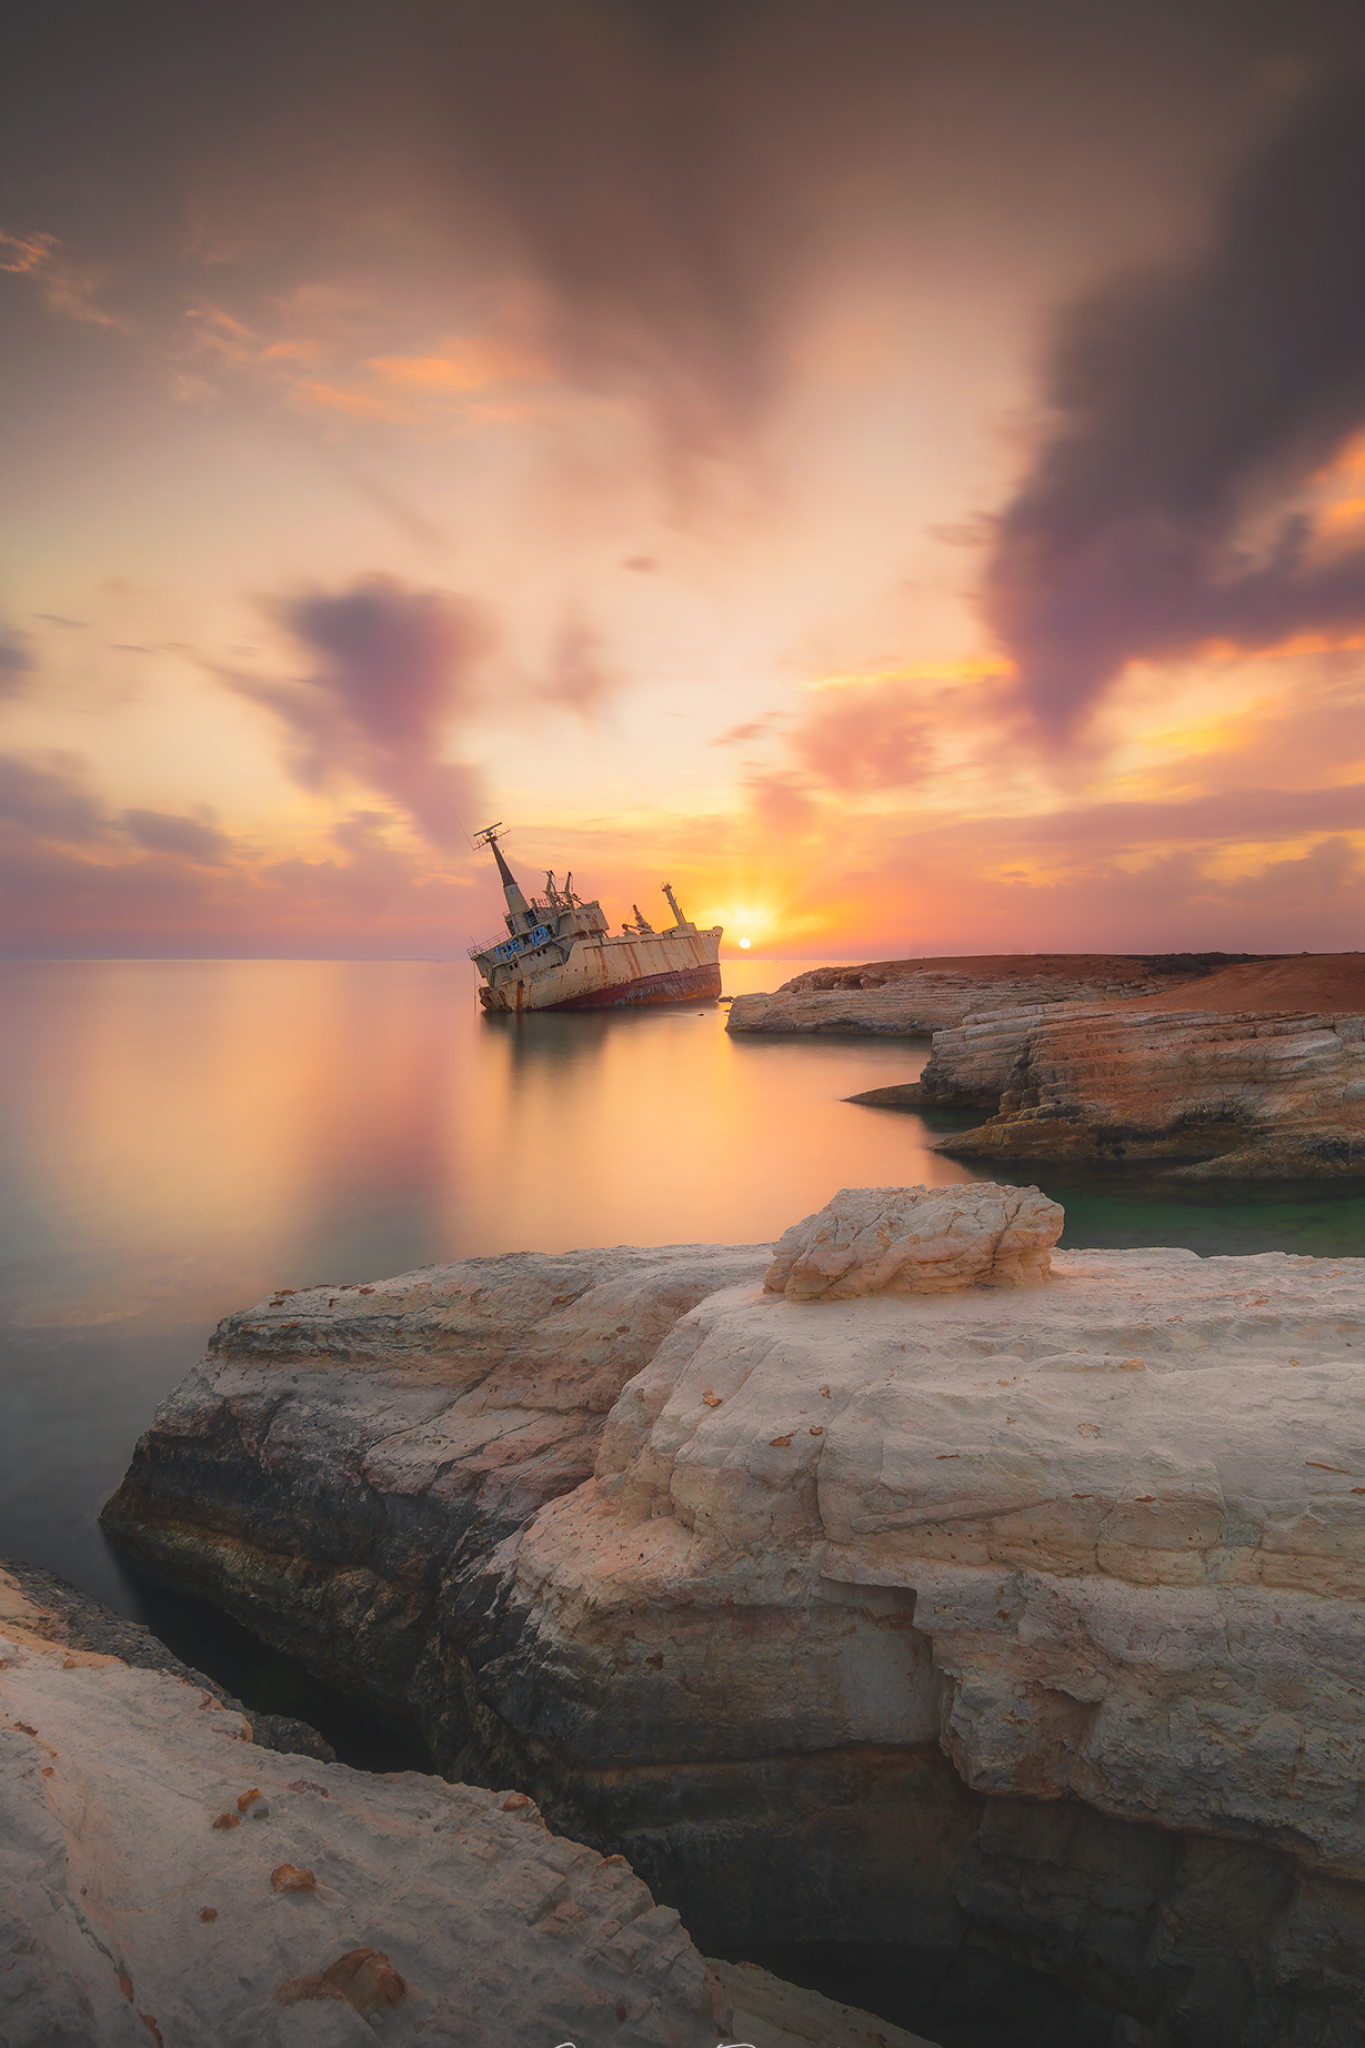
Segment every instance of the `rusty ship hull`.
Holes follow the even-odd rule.
[[[656,931],[634,905],[635,919],[613,934],[598,901],[585,901],[573,891],[570,876],[562,888],[555,887],[553,871],[547,873],[544,894],[526,898],[496,843],[501,827],[491,827],[477,837],[494,854],[507,902],[507,937],[470,951],[484,984],[478,991],[483,1010],[494,1015],[670,1004],[717,997],[722,991],[719,951],[723,928],[700,929],[683,916],[669,883],[661,886],[675,920],[672,927]]]
[[[720,995],[719,935],[699,933],[635,938],[609,938],[601,945],[579,943],[564,962],[530,963],[525,974],[479,991],[482,1006],[490,1012],[513,1013],[543,1010],[582,1010],[617,1006],[673,1003]]]

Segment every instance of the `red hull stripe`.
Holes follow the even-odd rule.
[[[707,963],[696,967],[670,971],[637,979],[581,995],[556,1004],[544,1006],[546,1010],[575,1010],[598,1007],[669,1003],[720,995],[722,986],[720,966],[715,963]]]

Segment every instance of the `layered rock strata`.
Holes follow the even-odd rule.
[[[1339,1002],[1316,1010],[1292,1007],[1293,980],[1265,989],[1266,976],[1232,970],[1187,993],[1179,1008],[1145,999],[1106,1004],[1068,1003],[971,1016],[960,1028],[936,1032],[930,1059],[917,1082],[865,1092],[853,1100],[877,1106],[994,1110],[986,1123],[939,1140],[938,1149],[956,1157],[1006,1163],[1053,1159],[1155,1161],[1196,1177],[1331,1178],[1365,1175],[1365,975],[1341,975],[1321,991]]]
[[[203,1690],[107,1656],[54,1645],[12,1623],[0,1646],[0,2030],[7,2048],[147,2048],[339,2048],[373,2041],[478,2044],[602,2040],[662,2048],[708,2048],[739,2037],[787,2048],[818,2041],[917,2048],[913,2039],[754,1971],[713,1975],[678,1921],[622,1863],[552,1834],[525,1794],[474,1789],[411,1773],[378,1779],[340,1765],[260,1751],[247,1722]]]
[[[838,1032],[883,1035],[923,1035],[962,1024],[968,1016],[1076,1000],[1094,1001],[1159,992],[1197,979],[1228,958],[1222,955],[1120,956],[1096,955],[1010,955],[873,963],[849,969],[818,968],[791,978],[776,991],[735,996],[726,1028],[731,1032],[796,1033]]]
[[[550,1260],[479,1262],[389,1284],[418,1319],[370,1325],[339,1297],[300,1297],[225,1324],[214,1353],[158,1415],[109,1514],[114,1531],[165,1574],[209,1594],[326,1673],[414,1718],[447,1766],[533,1789],[556,1824],[624,1853],[709,1948],[732,1954],[782,1941],[894,1947],[919,2026],[977,2007],[1001,2045],[1064,2039],[1080,2048],[1360,2048],[1365,1997],[1365,1680],[1365,1274],[1360,1263],[1283,1256],[1202,1260],[1184,1252],[1053,1253],[1051,1279],[1026,1288],[798,1301],[764,1289],[765,1253],[585,1254],[595,1276],[557,1339]],[[598,1358],[631,1287],[651,1353],[589,1428],[599,1437],[592,1476],[549,1490],[517,1383],[604,1395]],[[461,1376],[451,1319],[489,1277],[521,1316],[503,1345],[487,1306]]]

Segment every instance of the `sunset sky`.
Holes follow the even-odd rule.
[[[537,885],[549,865],[620,918],[671,879],[689,915],[769,953],[833,959],[994,950],[1356,949],[1365,923],[1365,9],[1223,0],[481,0],[77,6],[54,0],[11,26],[0,88],[0,951],[29,954],[455,955],[496,926],[501,899],[468,834],[505,819],[509,860]]]

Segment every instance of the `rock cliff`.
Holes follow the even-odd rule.
[[[1163,1002],[1147,996],[1102,1003],[1067,1002],[971,1016],[961,1026],[936,1032],[931,1057],[918,1082],[870,1091],[852,1099],[875,1106],[988,1108],[997,1112],[978,1128],[941,1139],[937,1148],[956,1157],[1006,1163],[1054,1159],[1154,1161],[1195,1177],[1336,1178],[1365,1175],[1365,957],[1317,956],[1227,970]]]
[[[412,1773],[375,1778],[340,1765],[259,1750],[245,1719],[176,1677],[48,1641],[21,1621],[42,1622],[0,1577],[9,1615],[0,1654],[0,2030],[7,2048],[268,2048],[342,2048],[348,2043],[547,2044],[569,2035],[660,2048],[713,2048],[720,2039],[791,2048],[823,2040],[863,2048],[931,2048],[759,1972],[711,1972],[678,1921],[622,1863],[552,1834],[526,1795],[475,1789]]]
[[[1230,956],[1004,955],[870,963],[861,967],[808,969],[773,992],[735,996],[726,1027],[732,1032],[848,1032],[887,1035],[922,1035],[960,1024],[970,1015],[1078,1000],[1093,1001],[1162,991],[1197,979]]]
[[[1365,1656],[1365,1269],[1360,1261],[1054,1251],[1050,1277],[1025,1287],[802,1300],[763,1288],[766,1250],[688,1249],[481,1262],[387,1283],[361,1305],[339,1293],[280,1300],[224,1324],[212,1356],[158,1414],[107,1517],[114,1534],[166,1576],[207,1593],[332,1677],[419,1724],[447,1767],[533,1790],[553,1823],[628,1857],[707,1948],[732,1955],[799,1943],[894,1951],[909,2009],[891,2016],[957,2038],[1087,2048],[1360,2048],[1365,1997],[1365,1739],[1361,1718]],[[575,1453],[548,1458],[546,1415]]]

